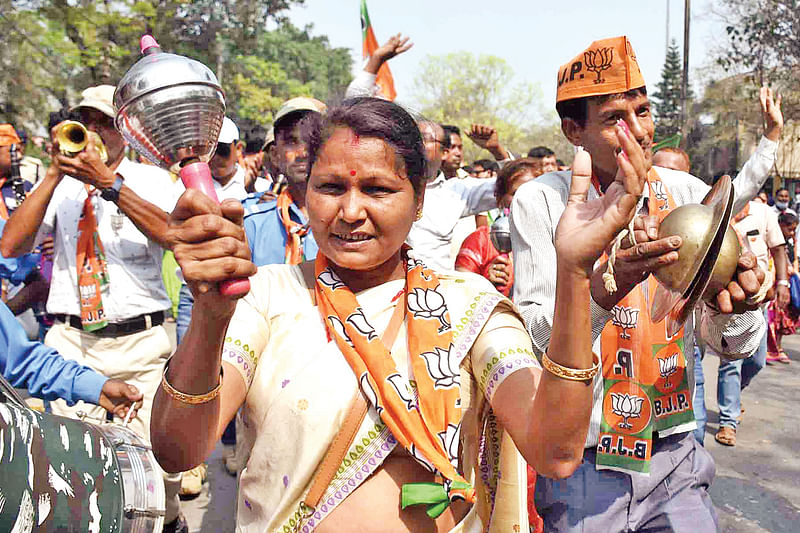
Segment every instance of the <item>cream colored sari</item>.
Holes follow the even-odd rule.
[[[249,388],[242,415],[246,431],[238,436],[252,452],[239,482],[237,531],[310,532],[383,463],[397,443],[371,406],[348,453],[316,510],[300,506],[316,471],[344,419],[358,384],[354,373],[327,333],[298,266],[274,265],[261,268],[251,280],[252,292],[239,302],[227,334],[223,350],[223,361],[233,364],[243,376]],[[439,274],[455,334],[453,345],[460,362],[462,409],[460,470],[477,491],[477,502],[453,531],[462,532],[527,530],[525,463],[507,434],[493,416],[489,402],[495,390],[506,377],[519,369],[539,366],[531,351],[530,341],[514,308],[482,278],[466,273]],[[367,318],[377,331],[383,331],[392,315],[395,297],[403,290],[404,280],[397,280],[356,294]],[[391,351],[400,372],[409,372],[405,330],[402,326]],[[473,349],[477,337],[486,338],[480,353]]]

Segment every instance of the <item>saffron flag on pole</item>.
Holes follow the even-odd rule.
[[[374,52],[379,46],[372,28],[367,9],[366,0],[361,0],[361,17],[362,39],[362,55],[364,59],[371,57]],[[378,96],[382,97],[392,102],[396,97],[396,92],[394,87],[393,78],[389,68],[388,63],[384,62],[378,70],[375,82],[378,88]]]

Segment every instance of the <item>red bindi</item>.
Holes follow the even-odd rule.
[[[350,170],[350,175],[352,176],[356,176],[356,170]]]

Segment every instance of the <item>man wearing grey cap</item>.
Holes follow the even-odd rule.
[[[285,180],[286,188],[275,200],[263,202],[260,197],[250,197],[243,202],[245,209],[244,225],[251,251],[253,261],[257,266],[280,263],[293,264],[316,257],[317,247],[307,226],[307,215],[305,205],[305,192],[308,175],[307,146],[302,134],[302,122],[319,116],[326,111],[325,103],[310,97],[297,97],[284,102],[276,114],[273,125],[275,142],[270,151],[270,161],[278,170],[276,181]]]
[[[130,427],[148,441],[152,402],[171,348],[169,337],[162,324],[170,304],[161,277],[162,248],[168,248],[168,212],[173,208],[173,198],[162,191],[172,183],[167,173],[156,167],[133,162],[125,157],[125,141],[114,125],[113,86],[103,85],[83,90],[81,101],[74,109],[88,130],[99,135],[107,155],[104,161],[95,138],[90,134],[87,147],[80,153],[70,156],[59,153],[57,144],[52,155],[52,164],[45,176],[9,220],[0,239],[0,249],[5,257],[21,255],[31,250],[49,233],[55,235],[52,280],[46,309],[57,321],[45,338],[45,343],[59,351],[64,358],[74,360],[110,378],[117,378],[135,385],[144,395],[144,404]],[[179,508],[180,475],[165,475],[166,502],[165,531],[187,531],[186,525]],[[54,414],[76,418],[78,410],[102,419],[106,414],[101,408],[80,402],[72,407],[61,401],[51,403]]]

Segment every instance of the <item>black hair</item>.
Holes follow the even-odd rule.
[[[777,196],[777,194],[783,191],[786,191],[788,194],[789,192],[788,188],[784,187],[779,187],[775,192],[775,196]]]
[[[79,115],[77,111],[71,111],[66,107],[57,111],[49,113],[48,129],[48,133],[54,127],[60,123],[67,120],[80,120]]]
[[[551,156],[555,155],[555,152],[549,148],[545,146],[538,146],[529,150],[528,157],[535,158],[542,158]]]
[[[485,170],[490,170],[495,172],[499,171],[499,164],[495,161],[487,159],[481,159],[473,162],[473,167],[479,165]]]
[[[360,97],[346,100],[328,111],[327,115],[305,123],[307,130],[306,137],[308,141],[309,175],[320,151],[335,129],[341,127],[348,128],[361,137],[380,139],[393,148],[398,157],[404,161],[406,173],[418,198],[425,186],[426,172],[425,150],[419,128],[413,117],[399,105],[379,98]]]
[[[556,111],[561,119],[569,118],[576,122],[581,128],[585,128],[588,110],[588,102],[592,100],[600,102],[604,102],[612,98],[632,98],[642,96],[647,96],[647,91],[645,86],[622,93],[617,93],[606,95],[583,97],[561,101],[556,103]]]
[[[452,147],[451,135],[458,135],[460,138],[461,134],[460,129],[454,125],[448,125],[442,124],[441,126],[444,131],[444,141],[443,146],[448,149]]]
[[[779,225],[788,226],[798,222],[798,216],[790,212],[784,211],[778,215],[778,219]]]
[[[541,165],[539,161],[529,157],[511,161],[505,164],[499,171],[495,185],[495,198],[499,199],[507,193],[509,188],[509,184],[517,175],[529,172],[536,176],[541,175]]]

